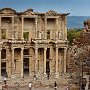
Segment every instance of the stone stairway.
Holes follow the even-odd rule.
[[[56,80],[58,87],[59,85],[62,86],[66,86],[68,83],[68,78],[64,76],[62,76],[58,79],[51,79],[47,80],[49,79],[37,80],[39,79],[35,80],[32,78],[22,78],[24,79],[20,78],[10,79],[8,77],[7,82],[7,83],[10,87],[14,87],[16,82],[18,82],[20,86],[28,86],[29,82],[32,82],[33,87],[49,87],[47,86],[52,87],[54,87],[54,83]],[[3,81],[2,82],[3,84]]]

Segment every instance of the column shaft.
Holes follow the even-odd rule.
[[[56,39],[58,39],[58,18],[56,18]]]
[[[15,70],[14,59],[14,48],[12,48],[12,75],[14,75]]]
[[[56,76],[54,77],[58,78],[59,77],[58,68],[58,47],[56,47]]]
[[[12,39],[14,39],[14,33],[15,35],[14,30],[14,17],[12,17]]]
[[[1,16],[0,18],[0,40],[1,38]]]
[[[21,48],[21,78],[23,75],[23,48]]]
[[[35,48],[35,74],[37,74],[38,62],[38,48]]]
[[[35,37],[37,40],[37,18],[35,18]]]
[[[1,78],[1,47],[0,49],[0,80]]]
[[[62,32],[61,30],[62,34],[62,39],[64,39],[64,23],[63,18],[62,16],[61,23],[61,28]]]
[[[47,48],[44,48],[44,74],[46,74],[46,52]]]
[[[45,33],[44,31],[45,35],[44,33],[45,36],[45,40],[47,37],[47,18],[45,16]]]
[[[66,17],[65,20],[65,40],[67,40],[67,28]]]
[[[66,73],[66,58],[67,48],[64,48],[64,73]]]
[[[6,70],[7,70],[8,77],[12,76],[11,75],[11,69],[10,56],[11,56],[10,53],[10,49],[7,48],[6,50],[6,54],[7,66],[6,64],[7,68]]]
[[[22,28],[21,35],[21,39],[23,39],[23,33],[24,25],[23,27],[24,23],[24,17],[22,17]]]
[[[56,48],[56,72],[58,72],[58,48]]]

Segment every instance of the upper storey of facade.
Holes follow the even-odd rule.
[[[17,12],[14,10],[10,8],[2,8],[4,9],[0,9],[0,40],[6,41],[7,40],[23,40],[32,42],[30,41],[35,40],[33,41],[42,40],[67,40],[67,33],[66,20],[66,16],[70,13],[63,13],[65,14],[58,13],[54,11],[51,10],[45,13],[43,13],[33,12],[33,9],[29,9],[23,12]]]

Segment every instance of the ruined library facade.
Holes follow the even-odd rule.
[[[49,12],[43,13],[33,12],[33,9],[27,9],[26,11],[22,12],[18,12],[10,8],[2,8],[4,9],[0,9],[0,78],[3,77],[15,77],[20,78],[23,76],[29,77],[33,77],[35,75],[39,78],[45,78],[48,74],[50,78],[58,78],[64,73],[66,73],[66,55],[68,42],[67,39],[67,35],[66,18],[68,14],[69,13],[58,13],[52,10],[48,11]]]

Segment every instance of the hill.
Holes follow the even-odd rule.
[[[83,28],[83,23],[85,20],[90,19],[90,16],[68,16],[67,19],[67,27],[70,28]]]

